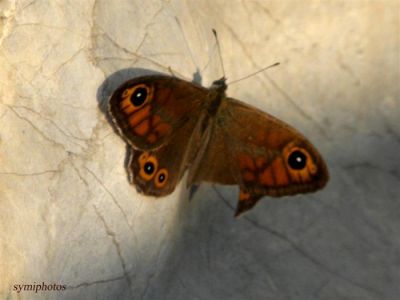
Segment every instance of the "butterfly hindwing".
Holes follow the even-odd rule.
[[[184,173],[195,157],[199,148],[202,139],[200,127],[201,123],[194,119],[192,119],[179,128],[173,133],[169,140],[156,149],[148,150],[139,150],[129,147],[129,158],[127,168],[130,182],[135,185],[138,191],[146,195],[159,196],[164,196],[172,193]]]

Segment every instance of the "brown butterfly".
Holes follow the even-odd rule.
[[[136,187],[139,192],[158,197],[171,194],[187,169],[188,173],[187,185],[208,182],[229,185],[238,185],[240,189],[239,200],[236,211],[235,217],[252,208],[262,196],[267,195],[276,197],[316,191],[327,184],[329,175],[325,164],[321,156],[309,141],[293,128],[272,116],[251,106],[226,96],[227,85],[224,77],[213,82],[212,86],[208,88],[170,76],[162,75],[136,77],[124,83],[114,92],[109,101],[109,111],[113,121],[120,134],[130,147],[128,169],[129,179]]]

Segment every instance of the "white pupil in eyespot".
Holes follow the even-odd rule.
[[[138,93],[137,93],[136,97],[139,97],[137,98],[141,97],[142,94],[140,92]]]

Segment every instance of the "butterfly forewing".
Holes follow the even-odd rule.
[[[202,87],[170,76],[155,75],[136,78],[126,82],[115,91],[111,97],[109,103],[109,111],[113,121],[122,137],[135,149],[146,150],[156,149],[167,142],[179,128],[184,127],[187,122],[192,119],[197,119],[202,108],[205,104],[208,90]]]
[[[213,122],[213,130],[207,148],[198,164],[194,165],[189,176],[191,183],[198,183],[204,181],[225,184],[238,184],[241,190],[237,214],[251,208],[263,195],[267,195],[276,197],[310,192],[320,189],[325,185],[328,179],[328,172],[325,164],[320,155],[308,140],[297,131],[285,123],[255,108],[234,99],[227,98],[222,104],[220,109]]]

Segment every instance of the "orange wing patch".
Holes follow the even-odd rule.
[[[160,135],[160,137],[168,135],[171,131],[172,129],[171,125],[165,122],[161,123],[159,123],[154,129],[154,130],[159,137]]]
[[[242,190],[240,190],[239,197],[239,201],[245,201],[250,199],[250,195],[249,193]]]
[[[151,144],[155,143],[157,140],[157,135],[153,133],[149,134],[147,137],[147,141]]]
[[[259,175],[259,182],[261,185],[268,186],[273,186],[275,183],[274,177],[272,173],[270,168],[262,171]]]
[[[235,215],[235,217],[237,217],[246,211],[252,208],[260,200],[261,196],[252,194],[248,192],[241,189],[240,192],[239,196],[239,200],[237,204]]]
[[[249,169],[247,170],[254,171],[255,169],[255,165],[253,159],[249,156],[245,154],[239,154],[238,157],[239,165],[240,169],[244,170],[245,169]]]
[[[286,167],[281,157],[277,157],[272,163],[269,169],[271,169],[270,172],[273,172],[274,178],[275,176],[276,185],[281,186],[283,186],[289,184],[289,175],[287,174]]]
[[[153,115],[149,119],[148,118],[150,130],[146,132],[147,136],[147,140],[150,144],[154,143],[161,137],[162,137],[166,136],[170,134],[172,130],[172,126],[166,122],[164,122],[162,118],[158,115]]]
[[[260,184],[266,187],[283,187],[292,184],[300,184],[310,182],[312,181],[312,177],[317,173],[317,167],[310,154],[306,149],[288,144],[283,151],[283,155],[278,155],[271,161],[267,163],[267,160],[263,157],[256,157],[254,158],[246,154],[242,154],[238,155],[238,161],[243,181],[246,183]],[[295,152],[300,152],[304,159],[304,166],[301,168],[292,168],[289,162],[289,156]]]
[[[134,128],[134,132],[138,135],[143,136],[147,134],[149,132],[150,128],[150,123],[149,119],[146,119],[143,121],[135,127]]]
[[[129,118],[129,123],[132,128],[133,128],[143,121],[145,119],[149,117],[151,112],[151,106],[149,105],[147,105],[135,111]]]
[[[138,84],[125,90],[121,96],[120,107],[121,111],[125,114],[128,120],[128,125],[134,135],[144,137],[151,144],[155,143],[160,138],[169,135],[172,130],[172,126],[165,121],[160,115],[152,115],[152,106],[151,102],[153,101],[154,88],[143,84]],[[138,101],[132,103],[132,98],[140,93],[143,97],[143,101],[137,102]],[[140,92],[137,91],[141,88]]]

